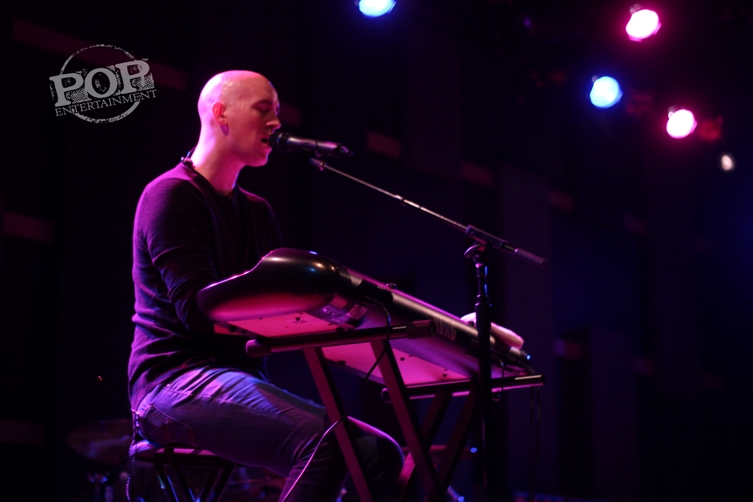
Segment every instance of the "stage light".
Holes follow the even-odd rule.
[[[657,13],[651,10],[641,8],[637,5],[631,8],[631,17],[625,29],[630,39],[635,41],[639,41],[647,38],[657,33],[661,25],[659,18]]]
[[[359,9],[365,16],[372,17],[378,17],[388,13],[395,7],[395,0],[360,0],[358,3]]]
[[[732,171],[735,167],[735,161],[731,154],[725,153],[721,156],[720,163],[722,170],[727,171]]]
[[[668,120],[666,126],[667,133],[674,138],[684,138],[693,132],[697,124],[696,120],[692,112],[686,109],[680,109],[675,111],[671,110],[668,115]]]
[[[608,108],[616,104],[620,99],[623,93],[618,82],[612,77],[605,76],[593,79],[593,85],[590,94],[590,99],[593,105],[600,108]]]

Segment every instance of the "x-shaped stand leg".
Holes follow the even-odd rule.
[[[343,417],[344,411],[341,400],[322,350],[318,347],[302,349],[308,364],[331,423],[335,423]],[[335,434],[360,498],[362,502],[373,502],[372,492],[363,471],[363,460],[361,454],[356,445],[356,439],[349,421],[344,419],[334,430]]]
[[[435,469],[429,453],[429,447],[434,437],[452,396],[449,392],[442,390],[439,385],[425,422],[420,427],[409,405],[410,398],[398,367],[396,359],[388,341],[373,341],[371,345],[376,358],[385,351],[379,363],[380,370],[410,452],[400,478],[404,491],[415,472],[426,493],[427,500],[431,502],[442,502],[470,432],[470,425],[475,415],[476,393],[472,390],[466,401],[460,419],[456,424],[450,441],[440,462],[439,472]]]
[[[452,398],[452,393],[438,385],[426,417],[420,427],[409,405],[410,399],[390,344],[384,341],[373,341],[371,345],[376,358],[385,351],[378,364],[404,436],[410,451],[398,482],[400,486],[395,500],[402,500],[413,477],[418,477],[427,495],[426,499],[431,502],[442,502],[469,436],[472,422],[477,413],[477,394],[473,385],[437,468],[433,464],[429,449]],[[320,348],[305,348],[303,350],[331,423],[337,422],[343,415],[344,409],[327,361]],[[373,502],[372,491],[364,474],[362,457],[356,445],[356,439],[349,422],[345,419],[334,431],[362,502]]]

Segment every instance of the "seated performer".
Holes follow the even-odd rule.
[[[335,501],[349,473],[333,433],[328,434],[314,454],[315,447],[330,424],[322,407],[280,389],[268,381],[263,360],[246,357],[245,338],[213,334],[213,324],[198,310],[197,293],[208,285],[253,268],[264,255],[281,244],[279,229],[272,209],[265,200],[236,186],[237,175],[244,166],[264,166],[270,153],[269,136],[280,127],[278,94],[266,77],[247,71],[230,71],[214,76],[202,90],[198,104],[202,130],[194,152],[177,166],[151,182],[143,192],[136,212],[133,237],[133,278],[135,286],[135,333],[129,365],[129,392],[137,432],[146,439],[162,445],[175,442],[196,446],[244,465],[265,467],[288,478],[282,497],[291,491],[286,501]],[[389,499],[404,460],[400,448],[388,435],[352,418],[358,446],[365,461],[365,471],[377,500]],[[293,490],[293,484],[313,454],[313,458]]]

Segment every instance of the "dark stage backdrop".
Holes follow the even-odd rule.
[[[629,5],[623,2],[434,1],[402,0],[388,17],[366,20],[351,1],[291,0],[232,2],[10,2],[2,9],[4,160],[0,204],[3,226],[0,243],[0,338],[0,453],[3,496],[10,500],[91,500],[89,473],[107,473],[121,498],[123,465],[105,464],[73,451],[67,440],[95,422],[128,419],[126,368],[132,334],[131,236],[133,212],[145,183],[173,166],[194,145],[200,127],[194,106],[201,88],[209,77],[227,69],[251,69],[265,74],[280,92],[283,128],[303,136],[340,141],[357,153],[333,165],[461,222],[475,224],[551,261],[544,271],[508,256],[493,256],[490,267],[494,320],[520,333],[547,383],[542,392],[536,490],[552,496],[610,501],[657,500],[716,500],[746,493],[751,471],[751,435],[753,262],[751,114],[753,12],[737,1],[658,2],[667,21],[656,40],[631,45],[618,30]],[[461,255],[471,243],[458,233],[352,182],[308,167],[306,156],[273,153],[268,166],[243,172],[239,184],[271,201],[281,221],[287,246],[313,250],[460,316],[474,310],[474,267]],[[113,123],[90,123],[71,115],[57,116],[49,85],[73,52],[93,44],[111,44],[149,62],[155,77],[155,92],[131,114]],[[496,404],[501,501],[530,489],[530,392],[516,390]],[[672,141],[662,132],[662,118],[676,96],[712,117],[723,117],[722,139]],[[283,387],[317,400],[301,355],[288,353],[269,359],[273,379]],[[609,71],[620,73],[630,86],[622,103],[609,111],[592,108],[587,97],[591,75]],[[399,436],[391,410],[379,401],[379,389],[371,385],[354,414]],[[459,467],[452,486],[469,501],[478,500],[479,465],[470,460]],[[734,153],[738,168],[726,174],[716,166],[723,149]],[[356,392],[357,378],[337,375],[347,397]]]

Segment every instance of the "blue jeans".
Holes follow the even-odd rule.
[[[247,373],[227,368],[201,368],[181,375],[165,385],[158,386],[143,399],[136,411],[136,421],[139,433],[146,439],[162,445],[175,442],[196,446],[243,465],[266,468],[288,478],[282,496],[288,492],[308,461],[322,435],[330,424],[323,407],[289,393]],[[399,446],[386,434],[360,421],[350,419],[357,436],[356,443],[364,458],[366,476],[370,481],[376,500],[389,500],[402,467],[403,457]],[[314,458],[288,498],[288,502],[311,501],[336,501],[346,479],[348,470],[332,430],[322,442]],[[352,486],[343,500],[358,500]]]

